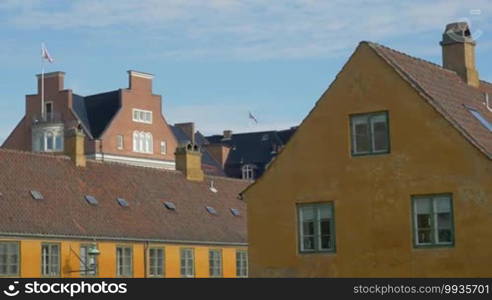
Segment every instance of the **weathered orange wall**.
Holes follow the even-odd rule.
[[[80,273],[75,271],[80,270],[80,262],[78,258],[81,244],[90,244],[94,242],[90,241],[64,240],[48,240],[5,238],[1,238],[0,241],[20,241],[20,277],[30,277],[34,278],[41,277],[41,246],[43,242],[48,243],[59,243],[61,246],[61,258],[60,263],[61,277],[80,277]],[[245,247],[224,247],[183,244],[164,244],[150,243],[148,247],[160,247],[164,249],[164,263],[165,277],[181,277],[180,272],[180,248],[193,248],[195,255],[195,277],[199,277],[204,278],[209,277],[209,249],[222,249],[222,255],[223,277],[227,277],[231,278],[236,277],[236,250],[245,250]],[[98,241],[96,243],[100,253],[98,257],[98,272],[97,277],[108,278],[116,277],[116,247],[121,246],[128,246],[133,248],[133,277],[145,277],[144,255],[146,247],[145,243],[117,242],[104,242]]]
[[[244,195],[248,205],[248,233],[250,276],[392,277],[409,277],[492,276],[492,198],[492,165],[489,159],[470,143],[367,45],[361,45],[322,97],[269,169]],[[411,196],[421,194],[435,194],[452,193],[454,210],[455,247],[417,249],[413,247]],[[333,201],[335,217],[336,253],[316,254],[302,254],[298,252],[296,203]],[[389,111],[391,153],[382,155],[351,157],[349,114],[384,111]]]

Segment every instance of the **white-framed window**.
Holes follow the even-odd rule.
[[[255,166],[251,164],[247,164],[243,166],[242,167],[242,179],[251,180],[255,179],[254,178],[254,172]]]
[[[149,276],[156,277],[163,277],[164,275],[164,249],[162,248],[158,248],[152,247],[150,248],[149,249]]]
[[[139,109],[133,109],[133,121],[136,122],[152,124],[152,111],[143,110]]]
[[[81,270],[80,274],[84,276],[93,276],[97,274],[97,259],[98,258],[93,255],[89,255],[90,248],[91,250],[93,246],[94,245],[84,244],[80,246],[80,270]]]
[[[299,248],[300,252],[335,252],[335,246],[334,224],[333,207],[333,203],[316,203],[314,204],[302,204],[298,205],[299,227]]]
[[[237,250],[236,253],[236,276],[239,277],[247,277],[248,275],[248,255],[246,250]]]
[[[117,135],[116,137],[117,149],[119,150],[123,150],[124,146],[124,139],[123,135]]]
[[[42,246],[42,256],[41,262],[42,276],[56,277],[60,275],[60,245],[55,243],[43,243]]]
[[[62,152],[64,147],[63,146],[63,131],[59,130],[50,130],[46,131],[39,131],[33,135],[33,150],[37,152]]]
[[[194,277],[195,275],[194,258],[194,249],[190,248],[181,248],[180,255],[180,269],[181,277]]]
[[[222,251],[219,249],[210,249],[209,252],[209,271],[210,277],[221,277],[222,275]]]
[[[414,233],[414,244],[416,247],[423,246],[449,246],[454,244],[454,232],[453,217],[451,195],[449,194],[439,195],[417,196],[412,197]]]
[[[352,142],[352,155],[360,155],[389,153],[389,137],[388,116],[388,112],[376,112],[378,113],[373,113],[353,115],[350,117]]]
[[[117,276],[122,277],[131,277],[133,272],[132,257],[132,249],[131,247],[127,247],[121,246],[123,247],[117,247],[116,250],[116,260]]]
[[[0,276],[19,276],[19,242],[0,242]]]
[[[148,132],[144,132],[134,131],[133,134],[133,150],[134,152],[145,153],[153,153],[153,138],[152,134]]]
[[[160,144],[160,152],[162,155],[166,155],[167,153],[167,145],[166,141],[161,141]]]

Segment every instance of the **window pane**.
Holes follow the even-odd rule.
[[[434,198],[435,206],[435,212],[438,213],[447,213],[451,212],[451,207],[450,198],[446,196],[442,196],[444,197],[438,197]]]
[[[49,150],[53,150],[53,135],[50,133],[49,132],[46,136],[46,149]]]
[[[417,198],[419,199],[415,199],[415,210],[419,215],[419,213],[430,214],[432,211],[432,203],[430,198]]]
[[[55,149],[59,151],[61,151],[63,149],[62,140],[62,136],[60,135],[56,135],[55,142]]]
[[[381,116],[376,116],[371,118],[373,137],[373,149],[375,152],[382,151],[386,151],[388,148],[388,133],[386,115],[379,115]]]
[[[370,151],[370,144],[369,127],[367,123],[360,123],[358,124],[354,124],[354,135],[355,153],[366,153]]]

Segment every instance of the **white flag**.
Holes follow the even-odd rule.
[[[256,123],[258,123],[257,119],[253,116],[251,112],[249,112],[249,118],[251,119]]]
[[[44,44],[43,42],[42,47],[42,58],[47,60],[48,62],[53,63],[54,61],[54,60],[50,55],[47,49]]]

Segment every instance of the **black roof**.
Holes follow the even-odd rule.
[[[73,110],[83,125],[89,132],[93,138],[99,138],[114,116],[121,106],[119,94],[119,90],[112,91],[84,97],[73,93]]]
[[[206,137],[207,141],[212,144],[222,144],[230,147],[231,148],[227,162],[228,165],[242,165],[246,164],[265,165],[269,163],[273,157],[277,155],[278,150],[286,144],[296,129],[296,126],[289,129],[280,131],[272,131],[254,132],[233,134],[230,139],[224,139],[224,135],[215,135]]]
[[[202,167],[205,173],[211,175],[222,176],[226,176],[220,163],[215,160],[207,150],[203,146],[209,143],[205,137],[198,130],[195,134],[195,142],[200,148],[202,155]],[[187,136],[182,129],[176,126],[170,126],[170,127],[179,144],[185,144],[190,142],[190,140]]]

